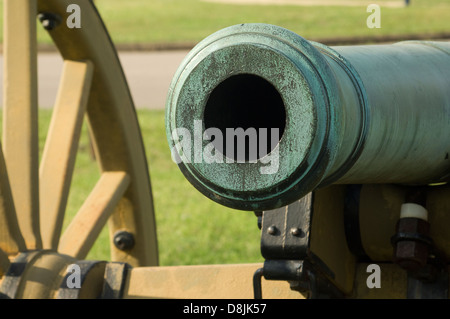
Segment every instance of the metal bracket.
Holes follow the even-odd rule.
[[[57,299],[76,299],[83,298],[83,283],[88,280],[95,283],[95,285],[91,285],[89,289],[95,289],[100,290],[95,295],[102,299],[118,299],[122,298],[125,285],[126,277],[131,266],[125,263],[117,262],[95,261],[80,261],[76,263],[80,266],[81,272],[81,288],[67,288],[67,279],[70,274],[67,274],[62,283],[57,295]],[[93,274],[92,278],[88,278],[92,272]]]
[[[307,256],[312,212],[313,195],[312,193],[299,200],[287,206],[277,209],[263,212],[262,220],[261,249],[262,256],[266,259],[302,259]]]
[[[339,298],[343,297],[342,293],[337,289],[329,278],[333,278],[333,274],[323,262],[310,251],[310,235],[313,210],[313,201],[314,193],[311,193],[301,199],[287,206],[277,209],[263,212],[261,230],[261,252],[265,260],[263,268],[256,270],[253,280],[255,300],[262,298],[261,280],[263,276],[267,280],[285,280],[289,282],[292,290],[298,291],[310,298]]]
[[[83,261],[85,260],[74,263],[79,266],[81,271],[80,276],[81,285],[77,288],[78,287],[71,288],[67,286],[71,273],[66,274],[56,295],[56,299],[76,299],[85,298],[83,294],[85,283],[94,280],[96,284],[90,286],[90,290],[95,289],[99,286],[97,283],[103,280],[103,276],[99,276],[105,272],[106,262],[102,261]],[[100,292],[93,294],[99,295]],[[92,291],[89,292],[91,295]]]
[[[291,289],[297,291],[311,299],[343,298],[343,295],[320,270],[319,268],[314,266],[308,259],[303,260],[266,260],[263,268],[258,269],[255,273],[253,278],[254,296],[255,299],[262,299],[262,293],[261,280],[263,276],[267,280],[285,280],[289,282]]]
[[[28,265],[34,260],[38,258],[46,251],[29,251],[29,252],[21,252],[11,264],[9,268],[2,281],[0,288],[0,299],[15,299],[20,285],[22,281],[22,276],[26,271]]]
[[[130,269],[131,269],[131,266],[125,263],[117,262],[111,262],[106,265],[104,278],[103,289],[100,298],[103,299],[121,299],[123,296],[125,285],[126,279]]]

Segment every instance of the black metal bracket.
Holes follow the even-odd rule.
[[[255,299],[263,299],[261,282],[262,276],[267,280],[284,280],[289,282],[291,289],[299,292],[308,298],[313,299],[343,298],[343,294],[331,282],[326,275],[321,272],[320,268],[317,267],[307,259],[303,260],[267,260],[264,262],[264,266],[256,271],[253,278],[254,296]]]
[[[310,237],[313,208],[314,193],[311,193],[301,199],[287,206],[277,209],[255,214],[261,218],[261,252],[265,260],[263,268],[257,270],[253,276],[254,290],[254,295],[257,300],[262,298],[261,280],[263,276],[267,280],[284,280],[289,282],[292,290],[298,291],[309,298],[342,298],[343,294],[339,290],[332,282],[333,274],[323,262],[310,251]]]
[[[0,299],[12,299],[16,298],[21,281],[21,277],[26,270],[28,264],[40,257],[45,251],[29,251],[27,252],[21,252],[14,260],[11,264],[7,272],[2,279],[2,283],[0,287]]]
[[[103,299],[122,299],[124,292],[126,283],[126,279],[132,267],[129,264],[121,262],[109,262],[106,266],[105,271],[103,289],[100,298]]]
[[[104,273],[107,262],[103,261],[92,261],[80,260],[71,265],[77,265],[80,270],[80,287],[68,287],[68,282],[70,281],[70,277],[73,273],[67,272],[55,296],[56,299],[78,299],[83,298],[82,293],[82,288],[89,277],[91,273],[97,272],[100,273]]]
[[[67,286],[67,278],[70,274],[66,275],[57,294],[57,299],[77,299],[81,297],[81,289],[85,280],[89,275],[89,273],[97,267],[100,269],[99,274],[103,274],[103,285],[101,289],[98,293],[98,299],[121,299],[123,296],[126,278],[131,268],[127,263],[119,262],[93,261],[86,261],[78,261],[76,264],[80,266],[81,271],[81,288],[69,288]]]
[[[293,203],[287,206],[277,209],[263,212],[262,218],[261,241],[261,250],[262,256],[266,259],[292,259],[297,260],[307,256],[309,244],[312,209],[313,195],[309,194],[300,200]]]

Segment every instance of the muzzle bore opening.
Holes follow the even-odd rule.
[[[204,114],[204,125],[206,130],[213,128],[220,130],[222,138],[218,138],[215,133],[210,136],[216,151],[235,161],[242,162],[254,161],[263,157],[272,152],[282,138],[286,123],[286,113],[283,99],[275,87],[262,77],[250,74],[239,74],[230,77],[219,84],[211,93],[205,107]]]

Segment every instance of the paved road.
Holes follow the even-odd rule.
[[[173,75],[188,51],[156,51],[154,52],[119,52],[119,57],[121,61],[136,107],[139,108],[160,109],[164,108],[167,92]],[[61,73],[63,61],[58,53],[39,53],[38,57],[39,105],[46,108],[52,107],[54,103]],[[2,78],[3,70],[3,56],[0,56],[0,87],[3,87]],[[3,93],[0,89],[0,105]]]

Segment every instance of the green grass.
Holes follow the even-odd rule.
[[[159,42],[199,41],[210,34],[222,28],[236,24],[253,22],[275,24],[291,30],[307,38],[317,38],[341,36],[369,36],[390,34],[422,33],[427,32],[450,31],[448,23],[450,19],[450,3],[436,0],[420,0],[412,1],[412,5],[407,8],[382,8],[381,15],[381,29],[368,29],[366,25],[368,14],[365,7],[330,7],[268,6],[234,5],[206,3],[198,0],[129,0],[126,7],[122,5],[123,1],[117,0],[96,0],[97,5],[112,36],[113,40],[117,43],[148,42],[148,43]]]
[[[262,6],[250,5],[237,5],[210,3],[199,0],[96,0],[95,2],[115,43],[154,43],[177,42],[197,42],[214,32],[225,27],[236,24],[256,22],[274,24],[287,28],[309,39],[315,39],[335,37],[368,36],[445,32],[450,32],[449,24],[450,18],[450,2],[445,0],[412,0],[410,7],[397,8],[383,7],[383,1],[371,1],[367,0],[367,4],[378,2],[381,6],[381,29],[369,29],[366,25],[366,20],[370,13],[366,13],[366,6],[353,7],[343,6],[292,6],[266,5]],[[45,43],[51,40],[42,28],[39,28],[39,41]],[[0,0],[0,11],[2,8],[2,1]],[[397,0],[400,4],[404,0]]]
[[[155,206],[160,258],[160,265],[180,265],[226,263],[241,263],[262,261],[259,250],[260,236],[256,218],[252,212],[244,212],[228,209],[213,202],[202,195],[189,184],[179,170],[176,164],[171,161],[169,149],[165,134],[164,121],[164,112],[160,110],[138,110],[138,114],[149,164]],[[77,212],[100,176],[97,165],[90,152],[90,144],[86,127],[84,126],[80,140],[64,226],[65,227]],[[109,260],[109,240],[106,226],[87,258],[91,260]],[[41,153],[44,145],[52,111],[43,109],[39,113],[39,137]]]
[[[307,38],[325,38],[339,36],[369,36],[450,31],[449,23],[450,19],[450,2],[441,0],[413,0],[411,6],[404,8],[383,8],[382,1],[367,1],[367,4],[374,3],[381,3],[381,29],[369,29],[366,25],[366,20],[370,13],[366,12],[366,6],[358,7],[335,7],[268,6],[236,5],[209,3],[196,0],[129,0],[125,2],[120,0],[97,0],[96,3],[112,36],[113,40],[117,43],[145,42],[149,43],[160,42],[199,41],[210,34],[222,28],[239,23],[266,23],[278,25],[291,30]]]

